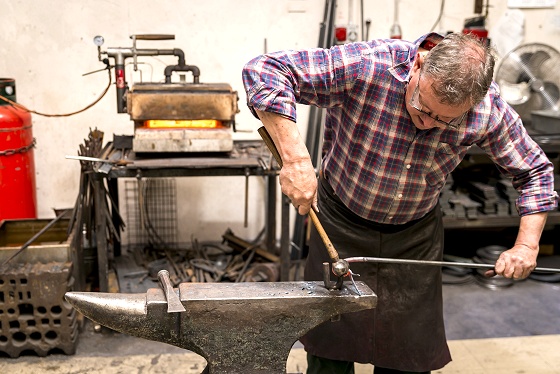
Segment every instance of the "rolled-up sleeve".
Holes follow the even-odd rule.
[[[336,46],[329,49],[316,48],[296,51],[292,50],[267,54],[259,56],[246,63],[242,71],[242,77],[245,90],[247,94],[247,105],[255,115],[254,109],[276,113],[296,121],[296,103],[326,108],[343,104],[344,98],[344,91],[351,87],[356,78],[362,59],[362,51],[369,47],[364,43],[355,43],[343,46]]]
[[[494,101],[496,109],[491,117],[489,125],[489,135],[482,147],[486,150],[501,171],[512,179],[512,184],[520,194],[516,202],[517,210],[520,216],[558,209],[558,196],[554,188],[554,166],[540,147],[530,136],[522,125],[518,114],[508,105],[503,102],[498,96]]]
[[[282,67],[275,59],[263,55],[253,59],[246,64],[243,69],[242,76],[245,89],[247,96],[247,104],[252,113],[258,118],[254,110],[267,111],[273,112],[284,116],[296,122],[296,96],[290,76],[286,74],[280,74]]]

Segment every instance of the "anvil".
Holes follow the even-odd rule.
[[[186,312],[167,313],[167,302],[163,290],[158,288],[149,289],[146,293],[137,294],[81,292],[70,292],[65,295],[67,301],[87,318],[112,329],[129,335],[166,343],[192,351],[204,357],[208,363],[204,373],[253,374],[286,373],[286,362],[293,344],[310,329],[340,314],[370,309],[376,307],[377,297],[364,282],[355,282],[359,292],[347,281],[340,290],[328,290],[322,282],[263,282],[259,283],[182,283],[176,290]]]

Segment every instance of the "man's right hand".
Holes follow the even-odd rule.
[[[280,172],[279,178],[282,192],[289,198],[299,214],[304,215],[308,213],[312,206],[317,210],[317,180],[315,171],[309,157],[308,159],[297,160],[290,162],[284,162],[283,166]]]
[[[280,172],[279,177],[282,192],[288,197],[301,215],[307,214],[313,205],[316,210],[317,200],[317,179],[315,170],[313,167],[309,153],[302,138],[301,137],[296,123],[284,117],[274,113],[258,111],[256,112],[270,135],[282,159],[283,166]]]

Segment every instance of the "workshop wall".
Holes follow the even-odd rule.
[[[247,60],[265,51],[316,46],[325,2],[318,0],[261,1],[257,0],[159,1],[136,0],[68,2],[64,1],[2,0],[2,32],[0,77],[16,79],[18,102],[36,111],[51,114],[74,112],[93,102],[109,83],[106,71],[84,76],[82,75],[105,67],[97,58],[97,50],[92,41],[94,35],[103,35],[106,47],[131,47],[130,34],[175,34],[175,41],[137,42],[141,48],[180,48],[185,51],[187,64],[197,65],[201,70],[201,83],[228,82],[240,95],[237,127],[244,132],[235,133],[235,139],[256,139],[259,124],[247,110],[241,79],[241,68]],[[105,97],[96,105],[83,113],[66,117],[46,117],[33,115],[33,130],[37,143],[35,154],[37,181],[38,217],[43,218],[53,217],[53,208],[73,207],[78,190],[80,168],[78,162],[65,159],[65,155],[75,155],[91,129],[97,128],[105,133],[105,141],[111,141],[113,134],[132,134],[133,126],[127,114],[117,114],[114,84]],[[178,203],[181,241],[189,241],[192,235],[201,240],[217,240],[229,226],[240,237],[252,238],[261,230],[264,220],[264,182],[259,178],[250,178],[249,227],[243,228],[244,178],[230,177],[180,178],[178,182]],[[400,0],[399,5],[399,19],[404,39],[412,40],[430,30],[437,18],[442,2],[437,0]],[[560,50],[560,4],[553,8],[521,10],[525,20],[525,42],[543,42]],[[372,19],[369,38],[388,37],[394,16],[392,0],[370,0],[364,2],[364,19]],[[461,31],[464,19],[474,16],[474,1],[448,0],[445,4],[443,15],[434,31]],[[142,59],[139,72],[134,73],[131,66],[126,66],[129,84],[141,78],[145,81],[162,81],[164,65],[175,64],[175,59],[163,57]],[[360,1],[343,0],[338,2],[337,24],[346,24],[350,18],[360,23]],[[506,0],[492,0],[487,26],[492,31],[508,9]],[[301,106],[297,120],[304,134],[307,121],[307,109]],[[349,17],[348,10],[352,4],[353,17]]]

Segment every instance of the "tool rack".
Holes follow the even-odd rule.
[[[107,222],[102,218],[111,213],[116,228],[119,222],[118,211],[106,212],[107,206],[101,203],[105,197],[104,181],[106,180],[109,192],[115,206],[119,205],[118,184],[118,178],[151,178],[211,176],[258,176],[265,177],[267,181],[266,222],[265,248],[274,254],[276,250],[276,227],[277,177],[279,169],[271,160],[271,155],[262,140],[254,141],[234,141],[234,151],[226,154],[191,155],[183,154],[164,156],[157,154],[140,156],[131,151],[123,156],[123,152],[114,148],[110,142],[104,147],[101,158],[110,161],[106,163],[97,162],[94,167],[94,175],[93,180],[95,197],[96,233],[103,233],[107,232]],[[289,277],[290,260],[289,247],[289,201],[282,195],[281,213],[280,268],[280,277],[282,281],[287,281]],[[107,292],[109,287],[108,280],[109,265],[107,238],[103,235],[96,236],[99,276],[99,291]],[[120,243],[114,242],[114,256],[119,256],[121,252]],[[252,152],[245,152],[246,149],[252,149]]]

